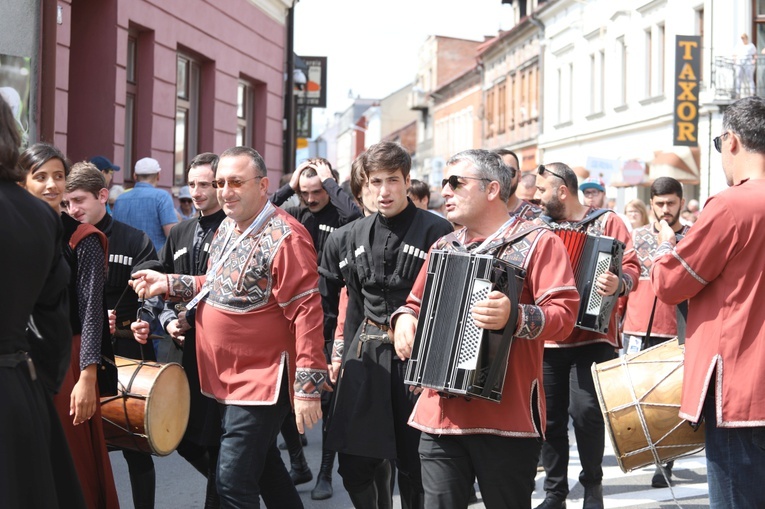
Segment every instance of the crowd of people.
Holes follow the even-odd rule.
[[[411,157],[401,145],[384,141],[371,146],[353,162],[349,183],[341,184],[329,161],[319,158],[303,161],[273,194],[262,155],[247,146],[196,155],[188,167],[177,211],[169,193],[157,187],[161,165],[151,157],[138,160],[133,169],[135,187],[112,200],[109,185],[116,166],[102,155],[73,165],[55,146],[39,142],[24,149],[9,107],[0,99],[0,207],[7,219],[0,228],[10,247],[0,254],[11,285],[2,300],[4,329],[0,336],[0,378],[3,382],[0,453],[0,507],[110,508],[119,506],[101,414],[100,398],[118,394],[116,358],[156,361],[158,341],[166,337],[179,349],[191,391],[189,422],[176,451],[207,479],[204,508],[303,507],[295,486],[314,479],[302,449],[304,429],[322,423],[322,460],[311,496],[318,501],[332,497],[334,463],[355,508],[390,508],[395,484],[404,508],[462,508],[471,503],[476,479],[486,508],[530,508],[535,475],[543,467],[545,499],[536,509],[565,509],[568,495],[569,427],[572,422],[580,459],[584,509],[604,508],[602,467],[606,430],[590,366],[657,345],[679,335],[675,306],[686,302],[685,380],[679,416],[694,424],[704,421],[711,508],[765,507],[765,494],[755,481],[765,477],[765,398],[758,389],[765,357],[765,332],[756,309],[765,292],[762,280],[765,212],[758,197],[765,182],[765,100],[750,96],[725,109],[722,133],[715,140],[730,188],[710,198],[703,210],[684,197],[682,183],[667,176],[651,182],[649,203],[630,201],[621,216],[606,206],[606,185],[596,177],[581,181],[566,163],[552,161],[524,174],[513,151],[465,150],[447,160],[440,190],[410,177]],[[507,369],[500,401],[459,396],[435,388],[413,387],[406,374],[429,289],[433,251],[492,256],[525,273],[518,296],[497,286],[471,304],[469,319],[507,349]],[[624,247],[620,265],[605,271],[592,282],[594,294],[619,301],[600,333],[579,323],[580,291],[562,230],[615,239]],[[136,508],[153,508],[157,480],[151,453],[122,445]],[[664,488],[672,483],[672,461],[657,466],[651,485]],[[282,460],[276,441],[280,433],[290,454],[289,470]],[[465,299],[451,287],[439,298]]]

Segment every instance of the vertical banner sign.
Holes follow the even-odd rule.
[[[698,111],[699,101],[698,97],[700,76],[701,42],[701,36],[683,36],[677,35],[676,40],[675,79],[675,94],[673,124],[673,145],[680,146],[698,146]]]
[[[327,82],[327,57],[308,57],[300,56],[308,68],[307,81],[304,92],[296,94],[298,106],[302,106],[322,108],[326,108],[327,96],[326,92]]]

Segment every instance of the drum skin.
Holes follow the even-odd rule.
[[[685,420],[679,417],[683,375],[683,347],[679,346],[677,338],[642,351],[592,366],[593,379],[608,433],[611,439],[617,460],[624,473],[653,464],[663,464],[670,460],[697,452],[704,447],[705,433],[702,425],[696,430]]]
[[[188,422],[190,403],[190,392],[186,375],[180,364],[170,363],[143,362],[121,357],[115,355],[115,363],[118,369],[118,396],[101,398],[101,408],[105,437],[108,444],[114,447],[165,456],[173,452],[180,442],[185,432]]]

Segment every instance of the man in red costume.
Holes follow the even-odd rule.
[[[611,314],[607,335],[578,328],[569,336],[545,342],[544,365],[545,391],[547,403],[547,424],[546,441],[542,447],[542,460],[546,473],[544,488],[546,492],[546,499],[537,509],[565,509],[565,500],[569,492],[568,481],[569,444],[568,435],[569,414],[573,420],[575,435],[582,468],[579,479],[584,488],[583,509],[602,509],[602,462],[605,444],[605,428],[591,373],[591,364],[613,359],[620,344],[617,322],[617,314],[615,310]],[[537,194],[544,211],[542,218],[554,227],[571,228],[594,235],[611,237],[625,243],[622,265],[622,278],[608,271],[598,277],[595,290],[602,296],[627,296],[637,281],[640,270],[630,235],[623,221],[614,213],[580,203],[577,191],[577,177],[570,167],[562,163],[553,163],[538,167]]]
[[[658,297],[667,304],[675,304],[688,299],[687,340],[685,347],[684,372],[680,416],[692,422],[705,420],[707,469],[711,508],[735,509],[740,508],[765,507],[765,491],[762,487],[765,471],[765,331],[761,305],[765,300],[765,236],[762,229],[765,224],[765,136],[765,98],[749,97],[730,105],[724,112],[721,135],[714,139],[714,146],[722,155],[722,164],[729,188],[708,199],[697,221],[682,242],[676,244],[672,228],[662,220],[658,247],[651,274],[651,282]]]
[[[447,163],[442,193],[445,199],[447,218],[463,228],[438,240],[432,249],[462,249],[485,252],[526,269],[527,273],[520,298],[517,323],[508,323],[511,313],[511,301],[500,291],[491,292],[487,299],[476,303],[472,316],[477,326],[500,334],[512,341],[501,403],[479,399],[445,398],[432,389],[424,389],[408,423],[422,432],[419,448],[426,508],[467,508],[473,480],[477,476],[484,502],[488,507],[529,508],[545,419],[542,367],[544,341],[563,338],[572,332],[579,300],[565,247],[557,237],[539,224],[508,216],[506,205],[511,188],[511,175],[498,154],[483,150],[468,150],[453,156]],[[427,276],[426,264],[420,272],[405,305],[394,314],[396,352],[402,359],[410,356]],[[485,246],[478,246],[491,237]]]
[[[169,298],[188,301],[187,310],[199,305],[196,312],[198,365],[201,391],[219,402],[223,432],[218,462],[217,483],[222,508],[257,507],[261,496],[268,507],[293,508],[302,504],[276,446],[276,435],[293,402],[298,430],[302,433],[305,425],[310,427],[321,418],[320,395],[326,386],[327,366],[323,352],[323,327],[316,258],[310,235],[296,219],[270,204],[267,197],[268,181],[265,163],[256,151],[247,147],[235,147],[221,153],[213,183],[227,217],[221,224],[210,248],[210,264],[206,276],[166,275],[151,271],[139,271],[134,276],[134,287],[139,294],[146,296],[162,294]],[[132,325],[137,339],[145,339],[149,331],[147,322],[140,321]]]

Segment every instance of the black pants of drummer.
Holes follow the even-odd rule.
[[[591,370],[592,363],[598,363],[615,358],[615,348],[605,342],[567,348],[545,348],[543,367],[547,413],[546,440],[542,447],[541,457],[546,473],[544,488],[548,496],[564,500],[569,492],[568,479],[569,445],[568,430],[569,414],[573,422],[578,451],[582,467],[579,477],[580,483],[585,487],[599,485],[603,480],[602,464],[605,444],[605,426],[594,385]]]
[[[403,509],[415,509],[422,507],[423,493],[421,470],[418,448],[420,439],[420,432],[407,424],[413,406],[412,395],[404,381],[406,363],[393,361],[391,365],[391,403],[393,408],[394,430],[396,441],[397,457],[394,463],[397,468],[398,481]],[[363,491],[374,482],[376,469],[386,460],[379,458],[375,458],[338,453],[338,471],[343,479],[343,484],[348,493]],[[370,436],[368,440],[373,441],[375,436]]]
[[[530,509],[541,439],[504,437],[486,434],[466,435],[437,435],[422,433],[420,450],[425,499],[425,506],[429,509],[460,509],[468,507],[469,498],[473,491],[473,480],[478,479],[483,502],[488,509],[500,508],[507,509]]]

